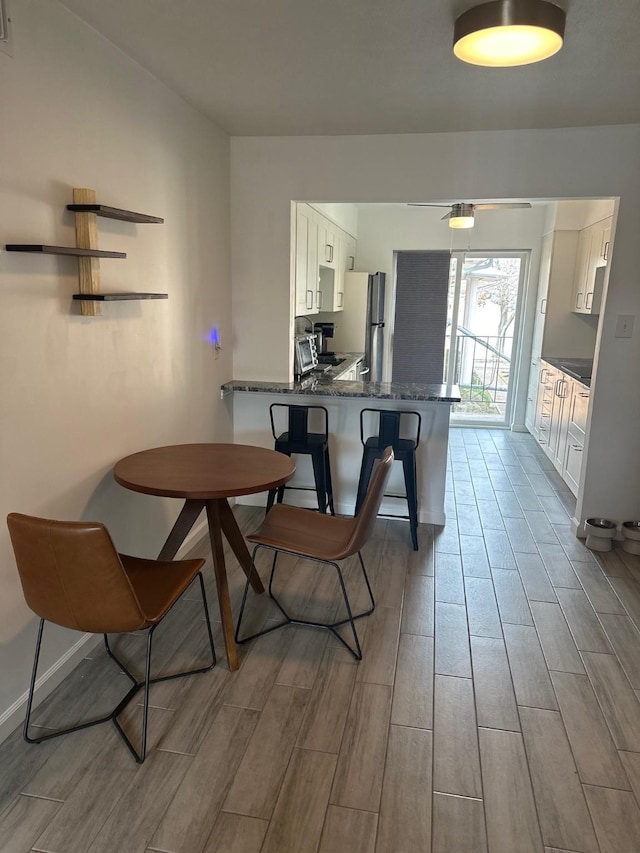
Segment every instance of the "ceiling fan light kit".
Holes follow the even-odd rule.
[[[566,16],[564,10],[546,0],[493,0],[470,9],[458,17],[455,23],[453,52],[458,58],[470,64],[492,67],[510,67],[534,63],[546,59],[559,51],[563,44]]]
[[[448,223],[450,228],[457,229],[468,229],[474,227],[474,204],[454,204],[450,215],[448,215]]]

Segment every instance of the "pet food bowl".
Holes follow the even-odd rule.
[[[622,544],[622,548],[629,553],[640,555],[640,521],[627,521],[623,523],[621,528],[624,539]]]
[[[616,526],[615,522],[602,518],[591,518],[586,520],[585,524],[586,540],[585,544],[590,550],[599,551],[609,551],[612,547],[612,539],[616,530]]]

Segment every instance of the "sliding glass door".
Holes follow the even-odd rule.
[[[517,349],[517,334],[520,327],[520,311],[528,253],[501,252],[497,253],[455,252],[451,258],[448,300],[447,331],[445,342],[444,381],[456,384],[460,387],[462,400],[452,408],[452,421],[456,423],[508,425],[510,421],[514,380],[514,359]]]

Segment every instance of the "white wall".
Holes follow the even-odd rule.
[[[336,224],[345,231],[355,237],[358,235],[358,209],[355,205],[340,203],[322,203],[309,201],[309,203],[317,210]]]
[[[632,339],[614,338],[615,315],[640,313],[636,243],[640,225],[638,152],[640,148],[640,126],[448,134],[342,137],[234,138],[231,143],[232,243],[234,328],[239,347],[234,356],[235,378],[288,380],[289,332],[291,326],[290,273],[290,203],[293,198],[352,202],[400,202],[463,198],[533,199],[621,197],[606,306],[599,333],[601,340],[588,441],[588,463],[579,516],[603,515],[620,521],[640,517],[640,431],[636,428],[640,413],[640,328]]]
[[[56,518],[106,521],[120,550],[155,557],[179,509],[178,502],[137,495],[114,484],[111,468],[121,456],[159,444],[231,438],[230,418],[215,389],[231,376],[228,137],[53,0],[22,0],[13,4],[14,59],[0,53],[0,232],[3,243],[75,244],[73,216],[65,210],[74,186],[95,188],[101,202],[164,217],[165,225],[141,225],[99,220],[101,248],[127,251],[127,260],[101,260],[103,289],[169,292],[168,301],[110,303],[101,318],[82,318],[70,296],[78,290],[76,259],[0,252],[0,471],[0,518],[17,511]],[[27,689],[37,624],[24,603],[4,521],[0,529],[0,724]],[[53,629],[48,636],[42,671],[55,664],[80,636]],[[222,327],[223,349],[217,360],[203,337],[214,323]]]

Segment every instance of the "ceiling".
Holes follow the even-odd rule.
[[[301,135],[372,134],[542,128],[640,123],[640,14],[637,0],[558,0],[567,11],[565,46],[557,55],[539,64],[509,69],[485,69],[467,65],[454,58],[451,48],[455,17],[474,3],[459,0],[240,0],[61,0],[71,10],[232,135]]]

